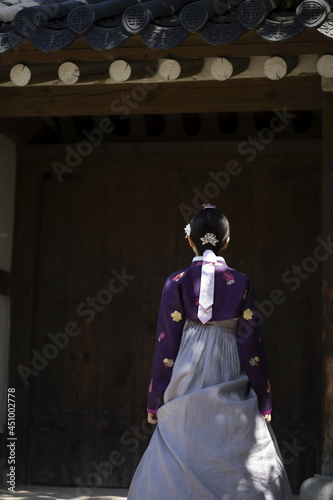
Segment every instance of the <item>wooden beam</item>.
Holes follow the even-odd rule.
[[[238,152],[240,140],[227,140],[223,141],[223,151],[221,151],[221,141],[182,141],[175,142],[171,141],[137,142],[114,143],[108,142],[98,145],[94,154],[95,157],[100,159],[106,156],[118,156],[114,162],[112,158],[112,163],[117,162],[122,158],[121,164],[122,168],[127,164],[127,157],[142,155],[167,155],[170,157],[177,156],[177,154],[193,154],[194,157],[202,157],[204,162],[204,157],[208,154],[224,155],[228,157],[237,155],[244,156]],[[260,152],[260,156],[281,154],[282,152],[289,156],[290,154],[303,152],[310,156],[311,154],[318,155],[321,150],[321,146],[322,142],[320,138],[280,139],[277,135],[272,142],[266,145],[265,149]],[[77,145],[73,144],[33,144],[24,146],[20,151],[21,156],[25,159],[37,160],[35,161],[23,162],[20,168],[37,169],[43,164],[46,168],[52,158],[66,155],[66,150],[69,146],[75,149]],[[93,168],[105,168],[101,161]],[[270,168],[270,164],[265,161],[265,167]],[[299,167],[298,163],[291,163],[297,168]],[[156,164],[152,168],[159,168],[160,165]],[[41,159],[41,165],[37,164],[39,159]],[[247,163],[250,168],[252,168],[248,161]],[[203,168],[200,164],[198,168]],[[249,133],[253,133],[252,129]]]
[[[322,358],[321,362],[322,368],[322,413],[321,417],[322,427],[322,452],[321,471],[322,475],[329,475],[333,476],[333,365],[333,310],[332,306],[333,300],[333,260],[332,255],[328,253],[327,259],[322,262],[322,312]],[[323,93],[323,114],[322,155],[322,238],[326,241],[329,237],[332,242],[333,234],[333,162],[332,149],[333,111],[333,99],[331,94]]]
[[[149,168],[158,169],[168,169],[178,161],[180,155],[182,155],[182,170],[192,169],[205,170],[210,169],[209,165],[216,164],[220,170],[224,170],[231,159],[238,162],[242,169],[253,169],[253,163],[248,161],[248,156],[239,151],[240,141],[223,141],[223,150],[221,150],[221,141],[172,142],[124,143],[104,143],[95,148],[91,147],[91,153],[84,157],[80,156],[78,144],[51,144],[29,145],[21,149],[20,153],[25,160],[21,168],[46,171],[55,171],[55,161],[62,165],[71,164],[74,157],[79,159],[72,168],[72,173],[79,172],[83,170],[106,170],[114,168],[125,170],[141,169],[140,157],[149,157]],[[255,168],[272,169],[281,167],[281,153],[287,160],[289,165],[298,169],[301,161],[302,169],[311,169],[320,155],[321,145],[321,139],[292,139],[286,140],[276,137],[255,159]],[[105,157],[110,159],[106,166]]]
[[[194,107],[197,112],[250,111],[272,110],[273,108],[294,110],[309,109],[322,109],[322,94],[320,86],[320,75],[317,76],[289,77],[277,82],[272,82],[262,78],[240,79],[230,79],[224,82],[214,81],[201,82],[191,81],[181,81],[173,83],[140,83],[126,88],[121,84],[115,84],[111,86],[98,84],[83,86],[38,86],[17,88],[7,87],[0,87],[0,97],[2,104],[0,108],[0,117],[29,116],[104,115],[113,114],[125,116],[130,114],[181,113],[193,112]]]
[[[79,38],[67,48],[53,52],[44,52],[35,48],[30,41],[18,45],[13,51],[1,54],[0,65],[11,66],[18,63],[56,63],[60,64],[67,61],[83,62],[104,61],[112,62],[118,59],[131,60],[150,60],[158,58],[170,58],[175,59],[197,57],[246,57],[258,55],[265,56],[277,53],[281,56],[299,54],[330,54],[332,50],[332,40],[323,36],[315,30],[307,29],[293,39],[276,44],[266,42],[254,31],[249,31],[231,44],[212,46],[203,41],[198,34],[191,34],[181,44],[168,50],[158,51],[149,48],[141,41],[139,36],[132,37],[120,46],[112,50],[100,51],[93,49],[83,38]]]

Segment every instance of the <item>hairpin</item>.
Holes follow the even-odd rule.
[[[217,207],[216,205],[210,204],[203,204],[202,207],[203,209],[210,208],[216,209]]]
[[[186,238],[190,237],[191,231],[191,225],[188,223],[185,227],[184,229],[186,237],[185,235],[185,239]]]
[[[200,241],[201,239],[203,245],[208,244],[212,244],[213,246],[217,246],[216,245],[219,240],[217,239],[215,234],[211,233],[206,233],[205,236],[200,238]]]

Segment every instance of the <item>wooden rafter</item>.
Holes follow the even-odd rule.
[[[224,81],[230,78],[238,79],[247,78],[262,78],[266,77],[271,80],[280,80],[286,76],[300,76],[322,74],[322,65],[326,76],[326,64],[317,66],[318,55],[298,55],[280,57],[261,56],[233,58],[217,57],[177,59],[166,58],[146,61],[117,60],[111,63],[104,61],[88,63],[67,61],[59,65],[53,64],[17,64],[11,67],[6,66],[0,67],[0,86],[53,85],[78,85],[95,83],[114,84],[124,83],[124,90],[134,83],[153,83],[187,81],[203,82],[216,80]],[[332,56],[326,55],[319,59],[326,59]]]

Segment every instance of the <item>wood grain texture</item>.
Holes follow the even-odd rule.
[[[225,254],[228,263],[249,275],[254,280],[259,302],[269,299],[273,289],[282,288],[287,300],[265,319],[265,335],[274,395],[274,417],[283,419],[284,427],[277,427],[280,443],[292,444],[295,435],[290,423],[296,414],[301,416],[303,425],[309,425],[311,436],[316,436],[312,421],[318,418],[315,402],[307,398],[316,391],[319,367],[310,357],[314,348],[320,305],[318,300],[320,284],[316,277],[301,290],[302,301],[281,282],[282,273],[311,253],[318,215],[319,191],[318,162],[321,141],[306,141],[308,151],[302,152],[305,143],[297,140],[279,143],[277,139],[251,162],[237,151],[237,141],[229,141],[224,149],[221,143],[198,143],[192,152],[193,143],[171,144],[102,145],[59,183],[52,171],[52,160],[62,161],[67,146],[27,146],[21,152],[26,160],[18,172],[22,195],[23,185],[42,183],[42,191],[31,190],[40,223],[35,237],[38,251],[34,272],[37,277],[35,300],[29,304],[30,321],[35,325],[28,343],[23,344],[21,356],[33,346],[43,350],[49,332],[58,333],[69,319],[80,322],[81,330],[33,381],[27,390],[31,403],[29,430],[29,453],[23,449],[21,456],[29,466],[26,478],[39,485],[49,481],[75,485],[78,478],[83,489],[102,462],[106,468],[100,476],[101,486],[126,487],[149,440],[149,432],[144,423],[147,384],[149,380],[158,306],[164,280],[171,272],[189,265],[193,255],[184,238],[184,204],[193,212],[207,201],[218,204],[231,221],[231,243]],[[124,268],[134,279],[87,323],[88,316],[78,314],[78,306],[89,298],[103,297],[113,271]],[[288,467],[294,485],[298,486],[313,470],[318,451],[309,445]],[[216,182],[230,158],[238,162],[241,170],[222,186]],[[123,461],[121,466],[105,465],[113,450],[118,450]],[[16,318],[27,317],[26,304],[15,302]],[[16,345],[23,333],[16,320],[12,338]],[[24,291],[31,277],[29,273],[19,282]],[[17,230],[22,238],[21,224],[28,222],[20,215]],[[20,238],[16,255],[26,251]],[[312,222],[311,236],[303,220]],[[23,399],[23,415],[28,407],[28,399]],[[16,259],[15,277],[22,270]],[[27,202],[27,193],[22,198],[22,210]],[[312,362],[310,376],[307,362]],[[31,211],[28,227],[31,233]]]
[[[322,317],[322,373],[323,377],[322,396],[322,449],[321,472],[324,475],[333,475],[333,428],[331,424],[333,417],[333,315],[332,307],[333,295],[333,260],[331,254],[328,259],[323,262],[322,267],[322,298],[323,302]],[[323,144],[322,167],[322,233],[325,240],[329,235],[332,241],[333,229],[333,204],[332,200],[333,180],[333,159],[330,151],[331,147],[331,142],[333,122],[333,98],[325,94],[324,99],[323,122]]]
[[[17,478],[23,483],[29,482],[28,442],[30,415],[30,409],[29,399],[31,395],[31,387],[30,383],[34,375],[29,376],[24,380],[19,371],[20,366],[31,368],[31,361],[32,357],[31,348],[33,342],[35,323],[36,285],[38,254],[38,232],[40,215],[39,208],[41,182],[39,172],[31,173],[21,171],[17,178],[17,203],[15,213],[15,220],[12,265],[12,292],[11,307],[12,317],[10,347],[10,366],[9,387],[14,387],[17,402],[16,411],[16,425],[20,432],[22,438],[17,440],[17,456],[25,457],[16,464]]]
[[[158,52],[158,57],[165,58],[210,57],[239,57],[243,56],[280,54],[279,56],[301,54],[330,54],[332,50],[332,43],[330,39],[323,36],[313,29],[306,29],[295,38],[281,43],[272,44],[264,41],[255,31],[249,31],[232,43],[221,46],[213,46],[204,42],[198,34],[191,34],[179,45],[170,49]],[[1,55],[0,65],[11,65],[19,63],[47,63],[52,62],[61,63],[69,60],[90,62],[95,61],[113,61],[117,59],[134,60],[143,60],[156,59],[157,51],[144,45],[139,36],[129,38],[124,44],[115,49],[106,51],[94,50],[82,37],[63,50],[52,52],[44,52],[36,49],[31,42],[27,41],[15,47],[15,51],[8,52]]]
[[[322,95],[319,76],[307,76],[305,77],[289,77],[277,82],[269,82],[265,79],[231,79],[224,82],[188,82],[137,84],[125,87],[116,84],[111,87],[98,84],[91,86],[51,86],[24,88],[16,88],[4,87],[0,88],[0,97],[3,104],[0,110],[0,117],[31,116],[46,116],[85,115],[89,114],[96,115],[117,114],[123,116],[130,114],[181,113],[193,112],[195,106],[196,112],[243,111],[255,111],[287,108],[291,110],[306,109],[322,109]]]
[[[71,353],[75,339],[68,339],[68,346],[65,332],[67,299],[66,295],[68,266],[67,250],[70,218],[68,218],[71,196],[70,185],[65,182],[59,190],[48,174],[41,175],[40,220],[38,246],[38,270],[37,275],[34,330],[30,346],[45,360],[39,362],[46,365],[30,382],[30,419],[29,446],[28,457],[30,482],[53,483],[57,477],[63,477],[63,484],[70,484],[70,472],[57,457],[72,453],[70,434],[73,430],[78,428],[78,412],[73,408],[76,395],[73,390],[75,378],[77,374],[74,363],[66,371],[65,364],[67,348]],[[49,442],[50,446],[45,446],[45,442]]]

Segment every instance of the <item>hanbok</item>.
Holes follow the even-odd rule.
[[[192,267],[169,276],[163,291],[159,316],[152,375],[148,391],[148,410],[157,413],[158,421],[149,445],[138,466],[130,486],[127,500],[289,500],[293,498],[284,466],[271,425],[265,421],[263,414],[271,412],[271,390],[267,375],[267,368],[258,311],[251,282],[245,275],[227,267],[225,261],[221,257],[215,271],[214,312],[210,321],[203,325],[197,318],[198,298],[202,257],[193,259]]]

